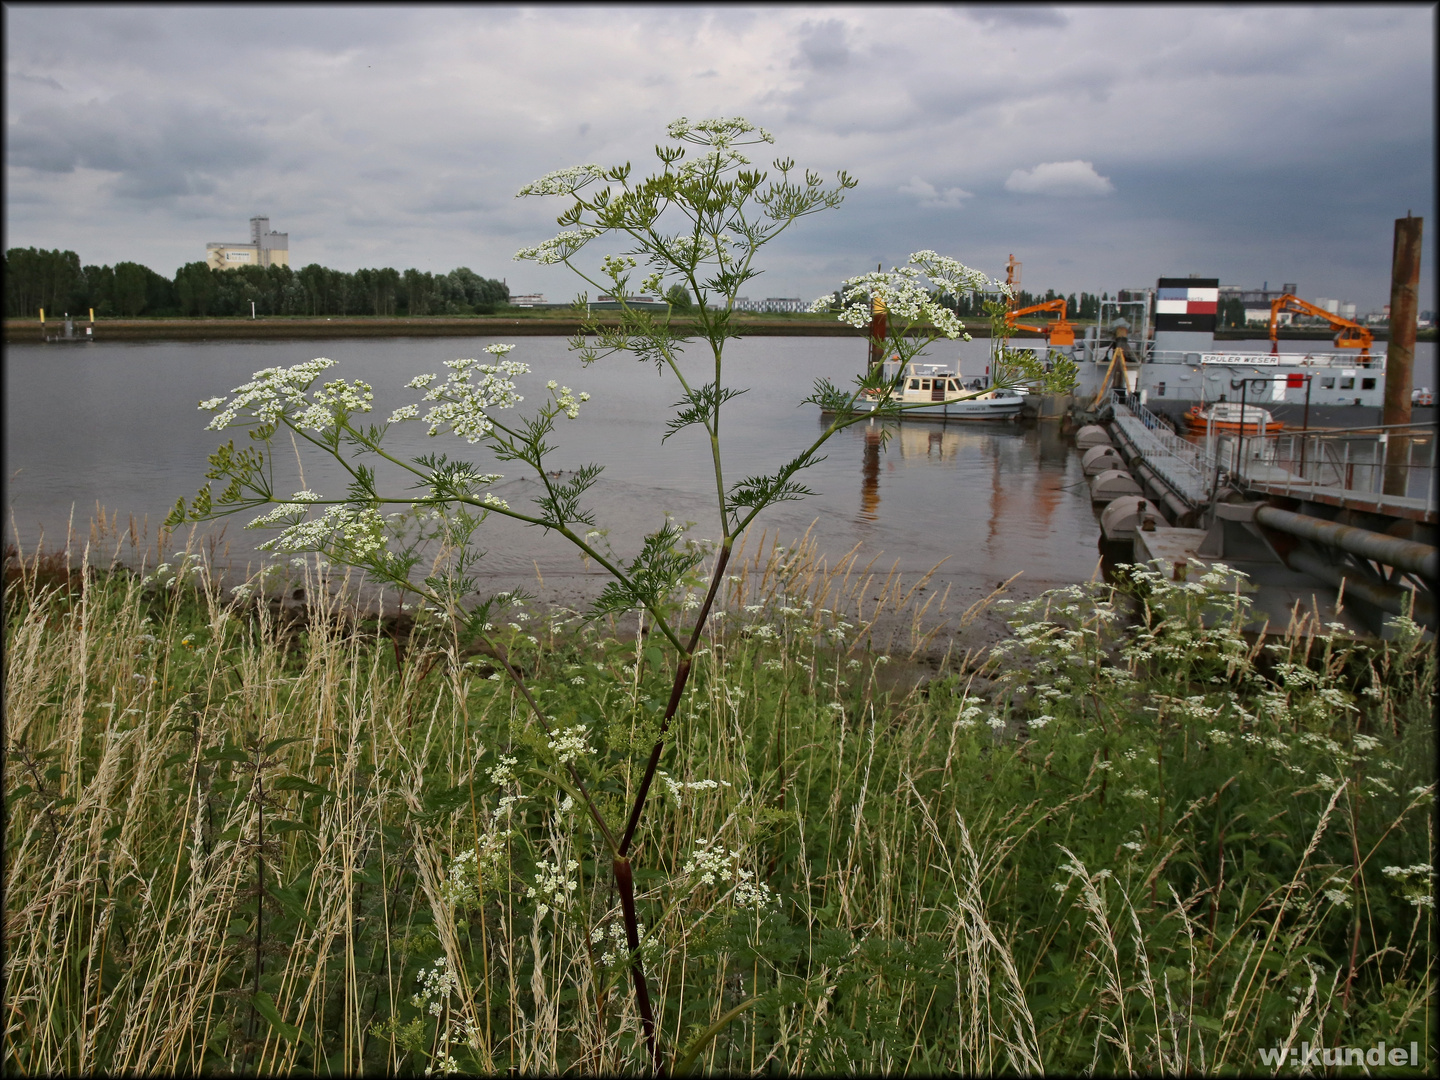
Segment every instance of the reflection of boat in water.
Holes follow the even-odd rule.
[[[900,384],[898,398],[904,408],[900,415],[905,418],[964,420],[1012,420],[1020,415],[1024,398],[1014,391],[1002,389],[985,390],[978,379],[965,384],[957,373],[942,364],[921,364],[911,361]],[[874,412],[883,398],[875,396],[861,396],[855,407],[858,412]],[[894,361],[886,361],[885,374],[893,383],[899,365]]]
[[[1205,431],[1207,427],[1216,431],[1235,432],[1247,435],[1258,434],[1262,429],[1267,432],[1278,431],[1284,427],[1283,423],[1274,419],[1269,411],[1254,405],[1223,402],[1217,402],[1207,410],[1196,404],[1185,413],[1185,421],[1190,428]]]
[[[959,432],[943,425],[909,424],[901,427],[898,433],[898,445],[902,459],[929,459],[943,461],[954,460],[962,444]],[[984,436],[974,436],[978,439]]]

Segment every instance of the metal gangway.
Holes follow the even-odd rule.
[[[1340,429],[1284,431],[1222,438],[1215,454],[1221,467],[1254,492],[1433,523],[1437,521],[1437,440],[1434,428],[1429,423]]]
[[[1431,523],[1437,522],[1437,437],[1429,424],[1387,425],[1355,428],[1266,431],[1263,422],[1254,434],[1208,432],[1203,443],[1188,441],[1140,403],[1136,394],[1113,389],[1108,396],[1114,422],[1136,449],[1143,462],[1182,499],[1196,509],[1213,501],[1218,487],[1227,483],[1260,495],[1274,495]]]
[[[1211,501],[1218,478],[1212,451],[1208,444],[1203,446],[1189,441],[1177,434],[1170,426],[1140,403],[1137,395],[1113,389],[1108,396],[1113,421],[1135,448],[1144,463],[1194,509]]]

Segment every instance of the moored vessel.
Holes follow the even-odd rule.
[[[1195,404],[1183,415],[1189,429],[1204,432],[1209,429],[1221,432],[1239,433],[1246,435],[1275,432],[1283,429],[1284,424],[1276,420],[1269,411],[1254,405],[1225,402],[1217,402],[1207,409]]]
[[[1013,389],[985,389],[977,378],[966,384],[958,373],[944,364],[920,363],[912,361],[907,367],[896,391],[863,393],[854,406],[857,412],[873,412],[893,396],[902,407],[901,418],[961,420],[1013,420],[1019,416],[1024,403],[1024,396]],[[899,374],[899,362],[892,359],[884,364],[884,375],[893,387]]]

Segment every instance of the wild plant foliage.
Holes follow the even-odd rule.
[[[259,372],[230,395],[201,402],[215,430],[246,426],[254,445],[239,451],[230,442],[211,457],[207,479],[225,484],[217,495],[208,483],[189,504],[178,500],[170,524],[261,510],[248,527],[281,529],[264,547],[288,553],[316,552],[420,599],[422,609],[450,626],[456,653],[479,642],[497,657],[529,705],[551,755],[548,775],[584,807],[609,852],[620,901],[633,983],[654,1070],[667,1067],[651,1005],[636,906],[632,850],[734,543],[767,507],[811,494],[801,478],[830,435],[862,418],[847,408],[836,413],[818,437],[772,473],[729,478],[722,446],[722,406],[744,391],[725,386],[723,361],[739,291],[757,275],[760,250],[802,219],[838,207],[856,182],[842,171],[831,184],[787,158],[757,168],[746,153],[775,139],[744,120],[679,121],[669,127],[670,144],[656,147],[659,171],[639,179],[629,166],[583,165],[550,173],[519,193],[564,199],[556,237],[516,253],[519,259],[566,265],[591,287],[622,302],[618,324],[588,320],[572,343],[585,365],[626,352],[674,379],[680,396],[662,438],[697,434],[709,443],[715,483],[717,541],[707,577],[700,568],[713,553],[666,517],[629,558],[611,552],[597,523],[593,491],[604,466],[588,463],[561,480],[547,463],[557,422],[575,419],[590,395],[549,381],[546,399],[532,415],[513,417],[529,367],[508,357],[514,346],[492,344],[488,361],[452,360],[448,375],[420,374],[407,385],[424,399],[397,407],[383,424],[364,423],[374,398],[370,385],[340,379],[313,386],[333,363],[327,359]],[[478,574],[481,528],[492,513],[558,534],[612,577],[588,612],[593,617],[638,610],[673,652],[674,671],[665,707],[634,748],[646,758],[639,778],[626,778],[617,806],[610,787],[587,788],[580,765],[588,729],[542,707],[494,638],[496,613],[519,596],[485,597]],[[404,460],[385,448],[391,425],[426,423],[432,436],[447,432],[533,474],[544,489],[528,508],[513,507],[490,489],[502,476],[436,454]],[[280,434],[305,440],[342,464],[351,479],[346,492],[327,496],[304,488],[286,496],[274,477],[274,440]],[[686,332],[629,303],[639,273],[646,294],[681,288],[695,300]],[[953,292],[973,288],[983,277],[933,253],[922,253],[934,281]],[[383,491],[365,457],[372,454],[409,474],[410,490]],[[951,312],[927,299],[921,306],[953,338],[961,325]],[[600,241],[624,245],[589,270],[580,256]],[[689,589],[703,589],[703,600],[682,607],[676,597]],[[430,572],[416,581],[422,551],[431,556]],[[698,337],[702,359],[685,356]],[[865,375],[849,402],[873,381]],[[915,290],[892,295],[897,307]]]
[[[919,638],[885,642],[879,621],[915,597],[852,561],[828,566],[802,544],[737,552],[700,647],[635,845],[637,933],[656,1029],[678,1072],[1249,1073],[1300,1046],[1416,1045],[1433,1073],[1434,645],[1402,620],[1388,642],[1361,643],[1320,625],[1272,637],[1245,633],[1249,604],[1225,572],[1179,584],[1137,571],[1126,588],[1073,586],[1012,606],[1005,642],[949,661],[914,690]],[[418,627],[405,644],[331,600],[306,612],[222,594],[188,550],[153,574],[52,572],[16,558],[6,597],[5,1071],[14,1073],[623,1072],[653,1067],[633,987],[633,955],[608,846],[568,767],[609,820],[625,814],[673,684],[675,661],[649,640],[511,603],[495,613],[496,639],[523,684],[494,655],[455,653],[449,631]],[[293,586],[327,597],[313,560]],[[525,695],[557,720],[542,732]]]

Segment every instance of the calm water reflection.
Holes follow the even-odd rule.
[[[96,506],[157,521],[180,494],[193,494],[219,438],[195,403],[246,381],[255,370],[328,355],[339,363],[329,375],[372,382],[379,416],[419,396],[402,385],[417,373],[443,370],[443,360],[478,354],[488,340],[403,339],[312,342],[99,344],[73,347],[11,347],[6,356],[7,502],[21,541],[62,534],[73,507],[77,524],[87,524]],[[1030,426],[907,422],[887,432],[875,424],[856,426],[831,441],[826,458],[803,478],[817,496],[777,507],[759,519],[767,535],[788,542],[811,528],[823,551],[834,559],[858,545],[877,565],[921,572],[946,559],[940,578],[971,592],[1022,571],[1031,585],[1084,580],[1094,571],[1098,531],[1075,452],[1052,425]],[[716,511],[708,444],[690,428],[661,445],[658,432],[678,394],[673,383],[635,361],[615,359],[583,370],[560,339],[522,338],[512,357],[532,364],[534,374],[522,391],[537,402],[549,377],[594,395],[577,420],[560,426],[553,468],[569,470],[592,460],[607,465],[593,502],[617,552],[628,551],[667,514],[696,523],[695,536],[713,536]],[[795,408],[818,375],[847,380],[863,360],[863,344],[846,340],[758,338],[733,342],[726,383],[751,389],[732,404],[724,432],[726,483],[772,469],[810,444],[823,426],[814,407]],[[562,541],[501,518],[488,529],[488,562],[497,576],[584,575]],[[286,493],[303,485],[326,494],[343,491],[343,476],[316,451],[277,444],[277,481]],[[442,450],[490,467],[488,455],[446,436],[432,440],[413,422],[394,429],[394,446],[402,456]],[[496,491],[518,508],[538,489],[511,464],[491,470],[510,474]],[[225,529],[233,560],[243,563],[262,535],[240,529],[248,515]],[[708,381],[698,351],[693,351],[698,382]],[[395,487],[401,478],[393,469],[380,475]]]

